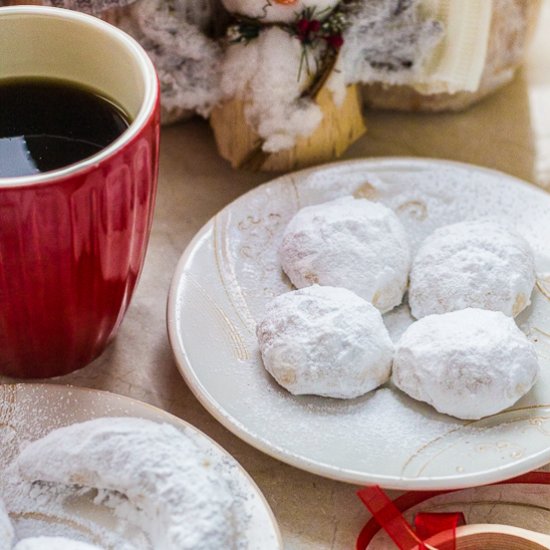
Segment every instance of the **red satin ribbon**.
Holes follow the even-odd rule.
[[[450,536],[449,540],[445,540],[445,548],[452,550],[456,550],[456,528],[465,524],[465,519],[462,512],[448,513],[424,513],[416,514],[414,521],[416,533],[421,540],[426,540],[444,531],[450,531]]]
[[[428,550],[422,541],[414,532],[395,505],[381,489],[378,485],[361,489],[357,494],[369,510],[380,526],[382,526],[400,550]],[[365,546],[360,548],[366,548],[366,544]]]
[[[361,489],[358,493],[359,497],[370,511],[373,517],[369,520],[360,533],[356,543],[356,550],[366,550],[368,545],[381,528],[384,528],[400,550],[427,550],[422,540],[449,528],[454,532],[464,519],[462,513],[448,514],[419,513],[415,519],[416,534],[403,517],[402,512],[414,506],[441,494],[456,492],[458,490],[439,491],[408,492],[392,501],[387,496],[378,486]],[[544,472],[532,472],[509,480],[504,481],[493,485],[506,484],[550,484],[550,473]],[[444,518],[434,518],[441,515],[449,515],[448,524]],[[442,530],[438,528],[443,524]]]

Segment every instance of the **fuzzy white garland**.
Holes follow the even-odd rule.
[[[345,86],[355,83],[367,83],[382,82],[389,85],[405,85],[414,82],[426,58],[442,37],[443,29],[438,21],[422,19],[419,13],[419,0],[363,0],[352,5],[347,16],[354,22],[344,31],[344,42],[336,69],[329,83],[329,87],[335,95],[337,102],[344,96]]]
[[[119,26],[138,39],[150,56],[157,69],[161,86],[163,113],[163,122],[167,123],[190,116],[195,112],[204,117],[208,116],[212,108],[220,99],[220,91],[219,80],[221,71],[222,47],[218,42],[208,37],[205,32],[215,12],[215,5],[212,1],[162,0],[141,0],[131,6],[128,17],[121,20]]]

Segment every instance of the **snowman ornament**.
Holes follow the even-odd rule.
[[[365,131],[357,89],[353,85],[337,104],[325,85],[337,59],[342,43],[346,19],[339,0],[222,0],[224,8],[231,13],[234,19],[227,32],[225,56],[222,65],[221,88],[222,104],[212,112],[211,122],[221,154],[236,167],[269,170],[284,170],[315,163],[331,157],[334,151],[342,151]]]

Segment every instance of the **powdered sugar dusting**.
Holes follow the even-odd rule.
[[[37,536],[62,537],[77,541],[85,542],[108,548],[114,547],[123,550],[146,549],[150,548],[149,540],[143,531],[122,519],[116,519],[102,523],[109,517],[106,512],[93,504],[96,493],[94,490],[80,488],[75,486],[59,485],[41,482],[33,483],[22,478],[18,470],[12,465],[2,473],[2,492],[16,527],[17,539],[22,540]],[[91,512],[95,519],[100,518],[100,522],[89,519],[85,511]]]
[[[280,427],[272,439],[280,442],[282,433],[292,428],[292,419],[302,426],[302,438],[307,442],[308,456],[311,460],[320,460],[329,453],[330,458],[341,468],[355,470],[359,472],[371,472],[373,463],[382,464],[399,449],[419,450],[441,437],[462,427],[461,421],[440,415],[427,405],[413,406],[413,400],[388,385],[356,399],[343,401],[317,397],[294,397],[266,376],[270,405],[269,409],[258,410],[259,421]],[[348,444],[334,444],[334,437],[338,433],[348,435],[344,438],[354,441]],[[243,397],[244,406],[253,407],[257,400],[250,394]],[[429,457],[433,449],[428,448],[423,452]],[[410,473],[403,469],[401,476]],[[290,420],[291,426],[285,426]]]
[[[154,547],[169,550],[203,548],[234,548],[236,535],[233,526],[238,516],[233,506],[233,498],[228,484],[202,456],[192,441],[184,437],[174,427],[132,418],[105,418],[72,425],[55,431],[27,446],[14,463],[24,479],[31,482],[42,481],[67,485],[76,484],[88,487],[117,491],[125,495],[137,510],[132,514],[137,524],[143,526]]]

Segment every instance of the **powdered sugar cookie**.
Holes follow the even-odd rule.
[[[394,212],[382,204],[351,197],[344,197],[333,201],[301,209],[290,222],[285,230],[280,252],[280,257],[283,269],[298,289],[314,284],[347,288],[385,312],[400,304],[407,286],[410,263],[410,247],[403,227]]]
[[[314,286],[278,296],[267,305],[264,317],[258,324],[256,331],[265,368],[282,386],[295,395],[310,394],[339,398],[355,398],[385,383],[390,375],[393,346],[378,310],[369,303],[346,289]]]
[[[223,548],[234,548],[238,521],[238,504],[227,479],[220,474],[192,440],[174,427],[137,418],[102,418],[72,425],[52,431],[41,439],[34,441],[24,448],[15,463],[22,477],[30,482],[41,481],[118,491],[127,497],[129,502],[137,508],[132,521],[140,525],[150,538],[153,547],[168,550],[211,550]]]
[[[69,539],[62,537],[31,537],[33,538],[22,539],[12,550],[102,550],[100,547],[82,542]]]
[[[489,220],[462,222],[440,228],[425,240],[413,261],[410,278],[409,301],[413,315],[417,318],[436,313],[443,313],[472,307],[499,311],[514,317],[530,304],[530,296],[535,283],[535,267],[533,253],[528,243],[520,236],[502,224]]]
[[[227,10],[235,14],[243,16],[253,19],[257,19],[264,23],[283,22],[290,22],[295,20],[300,13],[307,9],[314,10],[314,14],[321,16],[326,14],[328,10],[336,7],[340,0],[295,0],[291,2],[278,0],[221,0]]]
[[[396,386],[415,399],[429,403],[440,412],[464,419],[477,419],[497,413],[510,406],[530,390],[535,382],[539,370],[537,355],[534,347],[511,319],[500,312],[470,308],[464,310],[438,315],[430,315],[416,322],[408,328],[396,346],[392,378]]]
[[[12,547],[14,536],[14,530],[11,522],[2,500],[0,498],[0,550],[10,550]]]

